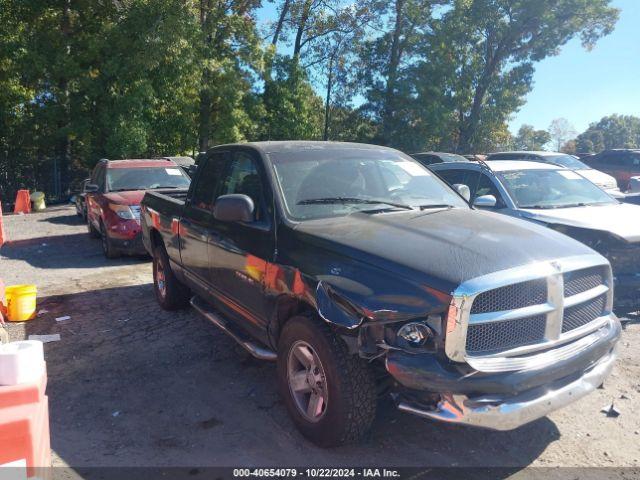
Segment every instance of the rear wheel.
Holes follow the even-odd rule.
[[[93,225],[90,219],[87,214],[86,219],[88,232],[91,238],[98,238],[100,237],[100,233]]]
[[[290,415],[303,435],[320,446],[329,447],[357,441],[368,432],[375,416],[377,398],[373,374],[366,363],[361,359],[349,353],[346,344],[325,325],[309,317],[295,317],[286,323],[278,344],[278,376],[280,389]]]
[[[171,268],[168,255],[163,245],[159,245],[154,248],[153,261],[153,269],[154,289],[157,300],[161,307],[166,310],[175,310],[186,307],[189,303],[190,295],[189,289],[180,282],[175,276]]]
[[[114,248],[112,242],[109,238],[106,228],[102,222],[100,228],[101,240],[103,252],[106,258],[111,259],[116,258],[120,256],[120,252]]]

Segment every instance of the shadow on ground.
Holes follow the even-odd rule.
[[[0,256],[10,260],[22,261],[36,268],[49,269],[81,268],[90,269],[98,267],[111,267],[146,262],[150,259],[143,257],[131,257],[123,256],[119,258],[110,260],[105,259],[99,239],[90,239],[88,233],[76,233],[71,235],[57,236],[47,236],[7,242],[0,250]]]
[[[362,444],[326,450],[313,446],[297,433],[278,396],[274,365],[253,359],[216,328],[191,311],[165,312],[156,305],[151,283],[137,286],[96,290],[70,295],[44,298],[39,306],[50,311],[47,315],[24,325],[28,334],[61,333],[61,341],[45,344],[48,365],[52,439],[52,448],[61,460],[74,467],[99,466],[213,466],[217,465],[256,466],[334,466],[345,465],[506,467],[504,477],[530,464],[560,435],[551,420],[542,419],[513,432],[496,432],[438,424],[398,412],[387,402],[383,402],[370,436]],[[59,323],[53,318],[70,314],[70,321]]]

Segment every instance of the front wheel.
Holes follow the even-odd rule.
[[[375,416],[377,398],[373,375],[367,364],[360,358],[349,353],[346,344],[325,325],[309,317],[296,317],[287,322],[279,340],[277,369],[280,390],[290,415],[301,433],[311,441],[323,447],[329,447],[357,441],[368,432]]]
[[[120,252],[115,249],[110,238],[109,237],[105,226],[101,222],[100,228],[101,240],[103,252],[107,259],[112,259],[116,258],[120,256]]]
[[[175,310],[186,307],[189,303],[190,295],[189,289],[180,282],[175,276],[171,268],[168,255],[163,245],[155,246],[153,254],[153,269],[154,289],[157,300],[161,307],[166,310]]]

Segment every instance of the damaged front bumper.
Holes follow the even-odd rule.
[[[597,340],[569,356],[563,355],[561,348],[541,353],[537,356],[558,354],[556,361],[540,366],[507,372],[489,373],[477,371],[467,366],[467,369],[453,367],[431,355],[412,355],[397,351],[389,352],[386,359],[386,369],[397,382],[396,400],[399,409],[423,417],[445,422],[482,427],[495,430],[510,430],[542,417],[583,397],[601,385],[609,374],[616,358],[615,347],[621,331],[619,321],[613,316],[606,326],[592,335],[597,335]]]
[[[462,424],[497,430],[511,430],[542,417],[585,396],[602,384],[611,371],[616,357],[616,353],[612,352],[578,379],[565,384],[561,382],[537,388],[512,397],[481,396],[471,397],[464,395],[443,395],[435,408],[428,410],[407,401],[402,401],[397,405],[400,410],[443,422]]]

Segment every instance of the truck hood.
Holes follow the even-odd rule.
[[[143,190],[137,190],[133,191],[112,192],[104,194],[105,198],[111,202],[116,203],[122,205],[139,205],[146,192]]]
[[[618,186],[615,178],[603,172],[593,169],[581,169],[575,171],[587,179],[601,188],[607,190],[612,190],[617,189]]]
[[[550,260],[577,255],[594,254],[593,250],[581,243],[543,226],[495,213],[459,208],[407,212],[375,214],[358,213],[343,217],[303,222],[296,227],[297,232],[308,234],[307,241],[318,247],[332,250],[356,260],[367,262],[387,271],[395,272],[404,276],[420,277],[420,283],[431,281],[430,286],[440,285],[442,291],[455,289],[463,281],[483,275],[535,262]]]
[[[525,218],[551,224],[562,225],[611,233],[624,240],[631,243],[640,242],[640,225],[637,221],[640,216],[640,206],[631,204],[622,203],[609,205],[589,206],[546,210],[532,209],[523,209],[519,210]]]

